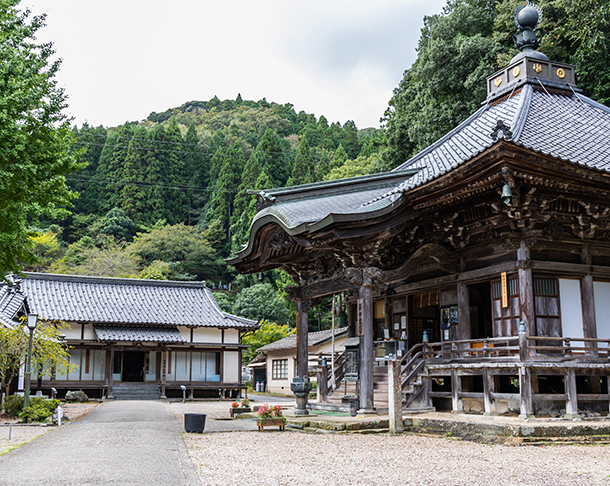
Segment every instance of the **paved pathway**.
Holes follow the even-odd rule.
[[[0,458],[0,485],[119,485],[199,485],[200,483],[181,436],[182,423],[176,421],[167,403],[159,401],[116,401],[103,404],[81,419],[50,433]]]

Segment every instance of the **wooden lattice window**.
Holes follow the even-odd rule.
[[[560,307],[559,296],[559,287],[557,278],[553,277],[534,277],[533,281],[534,285],[535,319],[536,317],[536,335],[557,337],[561,335]]]
[[[281,380],[288,379],[288,359],[276,359],[272,361],[272,380]]]

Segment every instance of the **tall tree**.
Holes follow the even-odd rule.
[[[418,48],[418,56],[412,67],[406,71],[400,85],[395,89],[384,118],[388,147],[386,154],[388,168],[393,168],[406,160],[414,153],[426,147],[451,129],[477,109],[486,96],[485,77],[496,70],[498,54],[506,48],[493,38],[495,0],[449,0],[442,14],[425,17]]]
[[[126,124],[116,128],[114,131],[110,132],[107,138],[101,154],[95,176],[96,183],[99,184],[98,214],[104,214],[114,207],[118,206],[119,202],[121,186],[121,179],[123,175],[123,164],[128,155],[129,145],[134,132],[134,128],[132,124]]]
[[[36,44],[36,33],[44,24],[44,15],[31,17],[29,11],[23,12],[17,9],[18,0],[2,0],[0,13],[0,275],[20,269],[19,261],[28,262],[35,261],[27,219],[45,215],[52,218],[66,217],[70,200],[77,196],[66,185],[66,176],[78,169],[77,156],[71,149],[74,139],[73,134],[63,110],[66,105],[66,97],[62,88],[58,87],[55,76],[59,68],[59,61],[52,61],[54,51],[51,44]]]
[[[184,143],[185,165],[187,177],[187,186],[193,188],[186,191],[189,199],[189,211],[186,223],[190,224],[198,218],[201,209],[205,203],[205,197],[209,179],[210,163],[210,158],[208,154],[204,152],[203,148],[200,143],[195,124],[191,123],[185,137]]]
[[[289,186],[310,183],[314,181],[313,171],[313,164],[311,152],[307,137],[303,136],[301,139],[297,148],[297,152],[291,177],[287,184]]]
[[[215,220],[219,220],[227,231],[230,227],[230,221],[231,215],[235,212],[234,207],[235,189],[238,187],[244,165],[244,159],[240,144],[236,142],[232,148],[227,152],[222,165],[214,191],[209,210],[206,216],[208,222]]]
[[[142,184],[145,178],[145,174],[147,165],[147,157],[148,147],[147,140],[148,133],[144,127],[139,127],[134,130],[134,135],[130,141],[122,169],[119,200],[119,206],[131,220],[141,224],[147,204],[146,189]]]

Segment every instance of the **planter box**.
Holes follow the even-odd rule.
[[[285,430],[285,426],[286,422],[285,418],[266,418],[260,419],[260,417],[257,421],[258,431],[264,431],[264,427],[269,426],[279,426],[280,431]]]
[[[234,415],[239,414],[251,412],[251,408],[249,407],[230,407],[230,417],[234,417]]]

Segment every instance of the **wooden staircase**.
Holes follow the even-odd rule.
[[[429,384],[428,374],[425,366],[426,362],[423,348],[423,344],[418,344],[408,351],[401,361],[401,377],[403,410],[417,412],[435,410],[427,400],[428,393],[422,393]],[[350,402],[359,396],[358,382],[341,379],[333,390],[329,384],[326,402],[310,402],[310,407],[314,409],[346,412],[350,412]],[[388,365],[377,363],[374,368],[373,389],[374,394],[373,399],[375,409],[381,413],[387,412],[389,405],[388,380]],[[335,375],[343,377],[342,371],[336,370]]]

